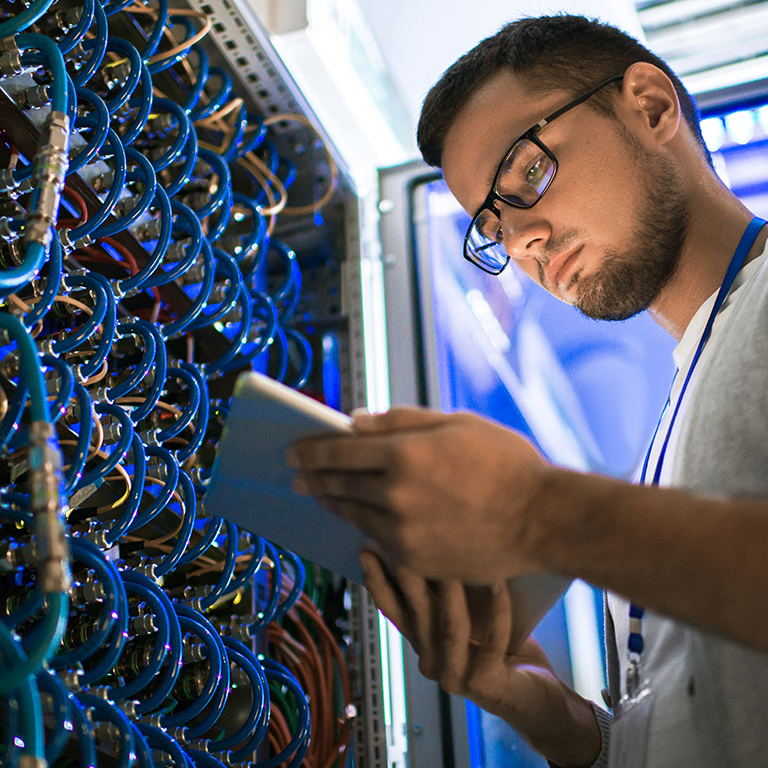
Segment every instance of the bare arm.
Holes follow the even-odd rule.
[[[768,615],[763,609],[768,583],[768,499],[713,498],[671,489],[643,488],[601,476],[580,474],[548,465],[525,439],[508,429],[468,414],[447,415],[418,409],[394,409],[387,414],[359,418],[357,436],[309,441],[297,445],[289,460],[300,469],[296,488],[315,495],[377,540],[387,554],[425,576],[488,584],[522,573],[545,571],[580,578],[628,597],[648,608],[768,651]]]

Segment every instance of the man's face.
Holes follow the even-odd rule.
[[[647,148],[615,121],[582,104],[546,126],[538,135],[559,160],[559,170],[549,189],[532,209],[516,209],[499,202],[505,249],[520,268],[552,294],[596,319],[625,319],[652,305],[677,266],[686,228],[687,202],[677,171],[670,159]],[[573,98],[565,92],[539,95],[527,88],[514,73],[504,70],[479,89],[462,109],[448,133],[443,154],[443,171],[447,184],[467,212],[473,215],[484,202],[497,168],[512,142],[529,127]]]

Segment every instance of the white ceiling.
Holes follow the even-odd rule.
[[[642,40],[642,31],[633,2],[629,0],[509,0],[503,3],[496,0],[356,0],[375,37],[395,83],[401,94],[415,126],[423,98],[445,69],[482,39],[496,32],[503,24],[516,18],[565,11],[599,18],[620,27]]]

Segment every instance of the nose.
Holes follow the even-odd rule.
[[[528,259],[536,259],[544,250],[552,234],[551,227],[544,217],[534,208],[523,209],[514,207],[499,200],[498,207],[502,232],[502,242],[507,253],[514,261],[522,261]]]

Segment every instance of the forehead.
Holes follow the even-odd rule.
[[[443,174],[450,189],[465,209],[473,214],[484,200],[498,165],[514,140],[569,99],[565,91],[542,93],[528,86],[512,70],[502,70],[477,89],[459,112],[447,134],[442,157]]]

